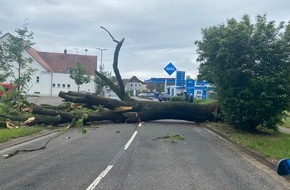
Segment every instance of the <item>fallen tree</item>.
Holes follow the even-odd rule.
[[[115,43],[117,43],[114,54],[113,65],[114,72],[117,80],[117,85],[105,76],[96,70],[95,72],[96,76],[102,79],[119,97],[122,101],[102,97],[94,95],[71,92],[60,92],[59,96],[69,103],[59,106],[44,105],[40,106],[26,102],[26,108],[22,109],[32,113],[32,114],[16,116],[7,114],[0,115],[1,119],[7,121],[5,125],[13,126],[13,121],[17,121],[17,125],[25,124],[26,125],[51,125],[58,126],[64,124],[71,126],[79,124],[87,124],[92,122],[107,121],[118,123],[134,123],[165,119],[185,120],[199,123],[201,122],[218,120],[219,110],[217,104],[202,105],[186,102],[172,102],[144,101],[137,101],[129,97],[125,92],[123,81],[118,68],[118,58],[120,49],[125,39],[125,37],[118,41],[112,35],[105,27],[100,27],[107,32]],[[74,110],[79,107],[82,108],[79,112]]]

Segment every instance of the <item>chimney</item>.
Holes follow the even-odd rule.
[[[67,49],[64,49],[64,54],[67,54]]]

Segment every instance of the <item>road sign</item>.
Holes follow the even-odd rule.
[[[174,65],[170,62],[164,69],[169,75],[170,75],[176,71],[177,70]]]

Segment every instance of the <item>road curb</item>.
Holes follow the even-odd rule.
[[[268,167],[276,171],[276,167],[277,167],[275,162],[274,161],[270,161],[269,159],[254,151],[246,148],[232,140],[225,135],[209,126],[209,124],[204,124],[205,128],[218,135],[225,139],[227,141],[234,145],[242,151],[248,155],[262,163]]]
[[[30,141],[35,139],[49,135],[53,133],[59,132],[59,129],[45,129],[40,132],[30,135],[22,137],[16,138],[17,139],[12,139],[6,142],[0,143],[0,150],[1,150],[17,145]]]

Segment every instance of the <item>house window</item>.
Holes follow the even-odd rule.
[[[52,87],[55,88],[55,83],[54,84],[53,82]]]
[[[130,84],[131,87],[133,87],[133,84]]]
[[[60,88],[60,84],[57,84],[57,87]]]
[[[67,84],[67,88],[70,88],[70,84]]]
[[[36,79],[36,83],[39,83],[39,76],[37,76]]]
[[[65,88],[65,84],[62,84],[62,87]]]

